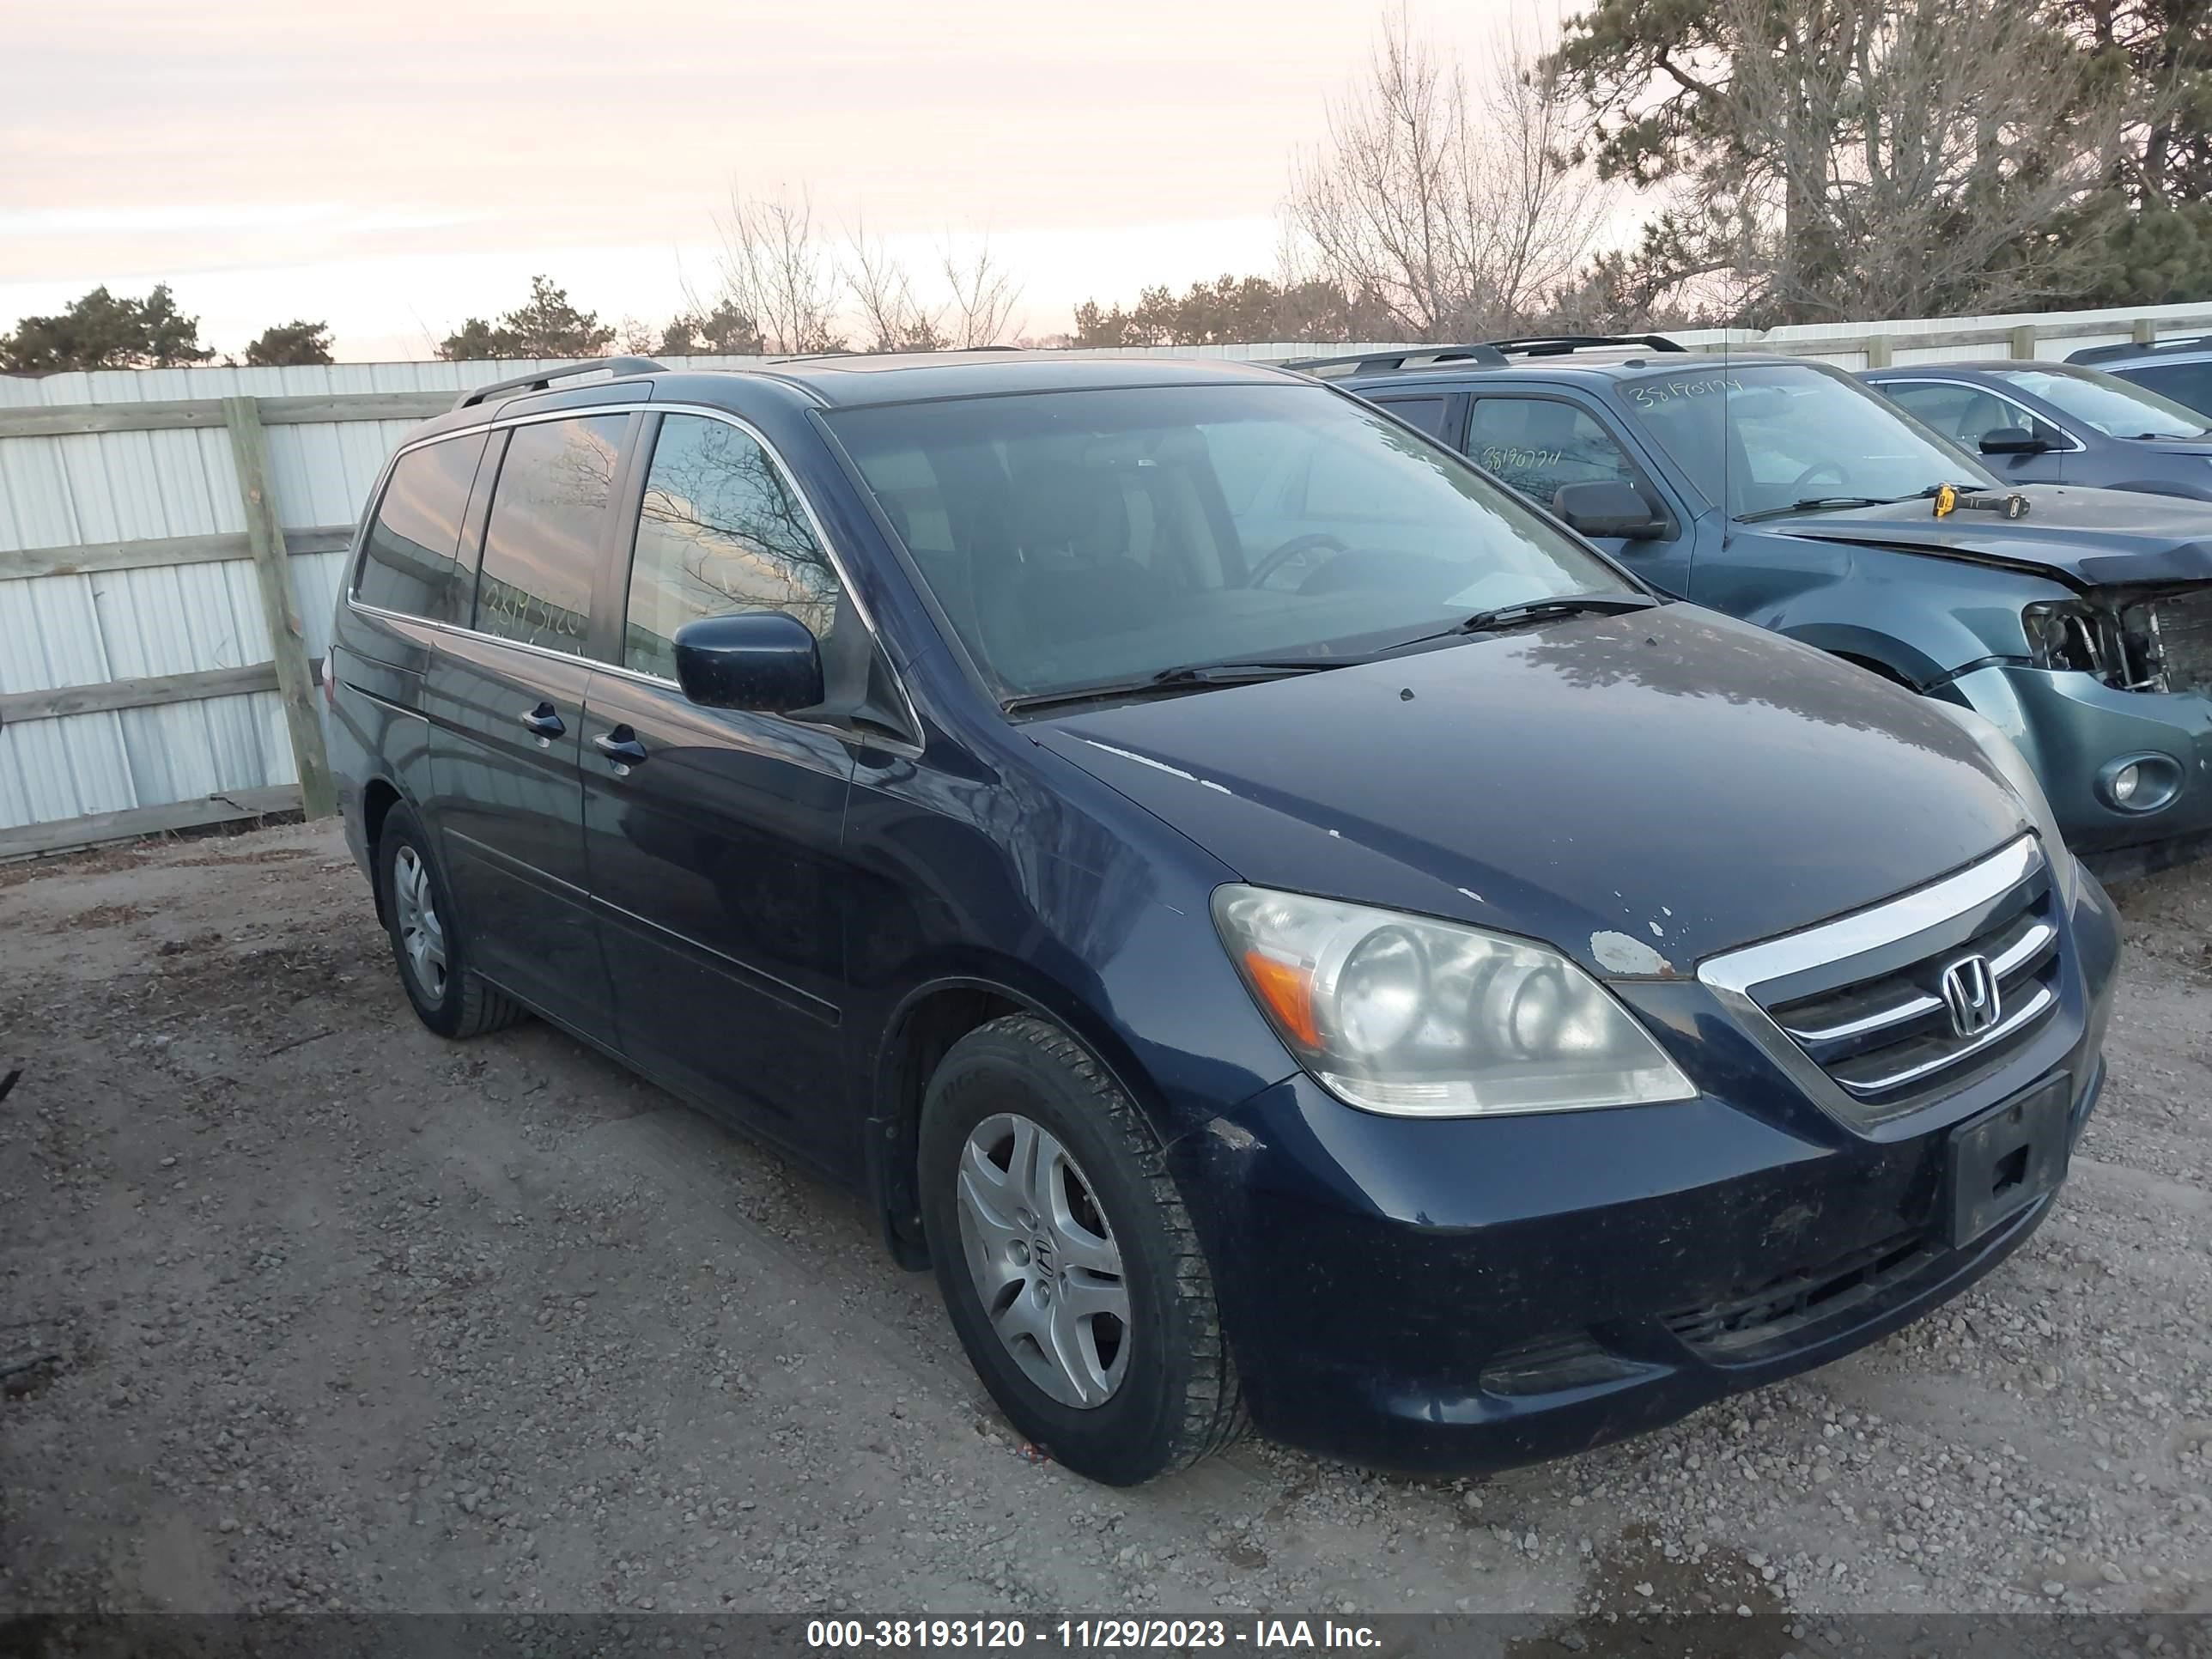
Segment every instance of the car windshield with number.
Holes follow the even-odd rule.
[[[827,416],[953,629],[990,682],[1009,700],[1133,686],[1164,672],[1206,665],[1297,672],[1433,636],[1474,613],[1584,594],[1640,595],[1634,582],[1445,449],[1353,400],[1316,387],[1261,385],[1085,390],[847,409]]]
[[[2051,367],[2002,371],[2002,377],[2031,396],[2039,397],[2067,415],[2109,436],[2123,438],[2199,440],[2209,435],[2203,417],[2183,405],[2110,374],[2081,368]]]
[[[1942,483],[1995,489],[1995,480],[1978,462],[1848,378],[1809,364],[1752,364],[1654,374],[1622,382],[1625,404],[1707,497],[1739,520],[1798,510],[1893,501],[1929,493]]]

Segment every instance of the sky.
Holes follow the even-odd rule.
[[[0,0],[8,93],[0,102],[0,331],[101,284],[132,295],[166,281],[208,343],[237,352],[265,325],[301,317],[329,322],[342,360],[421,358],[465,318],[511,309],[542,270],[605,319],[659,323],[713,283],[717,220],[732,195],[805,197],[833,237],[862,223],[920,274],[983,237],[1023,282],[1017,325],[1034,335],[1064,331],[1079,300],[1131,303],[1144,285],[1277,270],[1280,203],[1294,154],[1323,137],[1327,106],[1361,71],[1382,19],[1382,0]],[[1478,64],[1493,54],[1512,0],[1407,0],[1415,27]]]

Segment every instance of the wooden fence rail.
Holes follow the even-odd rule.
[[[204,798],[0,830],[0,860],[298,808],[312,819],[335,811],[334,793],[316,700],[317,668],[307,659],[303,629],[294,603],[287,557],[343,550],[352,538],[349,526],[288,531],[281,525],[270,485],[264,429],[267,425],[425,419],[452,407],[451,393],[404,392],[325,397],[234,398],[0,410],[0,439],[221,427],[228,436],[246,529],[237,532],[0,551],[0,580],[251,559],[273,653],[270,660],[253,665],[0,695],[0,725],[275,690],[280,696],[297,784],[233,791]]]

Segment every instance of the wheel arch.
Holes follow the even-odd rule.
[[[371,884],[376,915],[380,924],[389,925],[388,896],[378,850],[383,826],[392,807],[406,799],[396,784],[380,775],[365,782],[362,793],[362,838],[369,858]]]
[[[946,1053],[963,1037],[993,1019],[1026,1013],[1050,1022],[1079,1042],[1156,1130],[1162,1132],[1161,1114],[1133,1053],[1107,1024],[1089,1012],[1082,1000],[1012,963],[951,968],[916,981],[900,997],[884,1026],[867,1084],[870,1109],[864,1127],[864,1163],[886,1245],[901,1265],[918,1271],[930,1264],[921,1231],[915,1169],[921,1105],[930,1077]]]

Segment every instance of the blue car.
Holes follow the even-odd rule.
[[[982,355],[828,359],[728,373],[671,373],[635,360],[486,387],[407,439],[377,484],[353,548],[325,678],[342,812],[409,1004],[431,1032],[459,1041],[532,1013],[866,1195],[898,1261],[933,1270],[958,1340],[1012,1424],[1079,1474],[1126,1484],[1193,1462],[1255,1425],[1318,1451],[1415,1469],[1491,1468],[1583,1449],[1851,1351],[1934,1308],[2002,1261],[2049,1214],[2101,1083],[2118,924],[2010,743],[1978,716],[1912,696],[1808,647],[1660,593],[1445,448],[1341,392],[1256,366]]]
[[[1514,341],[1315,361],[1305,370],[1359,392],[1573,525],[1655,587],[1808,643],[1921,694],[1977,710],[2003,729],[2030,760],[2071,844],[2111,874],[2199,856],[2212,847],[2212,505],[2106,489],[2012,483],[1842,370],[1808,361],[1691,354],[1664,337]]]
[[[1864,372],[1861,377],[1917,419],[1980,459],[2004,483],[2060,483],[2135,491],[2212,501],[2212,429],[2204,416],[2112,374],[2061,363],[1996,362],[1927,364]]]

